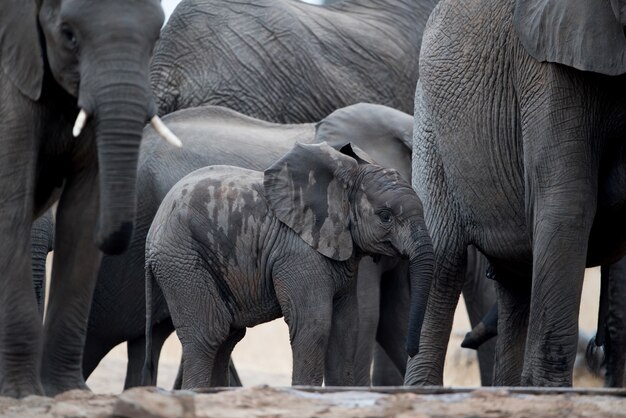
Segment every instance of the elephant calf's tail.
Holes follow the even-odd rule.
[[[153,379],[154,373],[153,374],[154,368],[152,354],[152,318],[153,310],[152,312],[153,299],[152,292],[154,280],[154,275],[148,260],[146,260],[145,273],[145,286],[146,308],[146,315],[145,338],[146,344],[145,355],[145,359],[141,378],[142,386],[149,386],[156,385],[156,383]]]

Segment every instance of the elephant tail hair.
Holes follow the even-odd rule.
[[[153,311],[152,307],[153,303],[153,293],[154,275],[149,262],[146,262],[145,271],[145,286],[146,308],[145,344],[146,342],[145,353],[145,358],[142,372],[141,383],[142,386],[151,386],[156,385],[155,378],[154,367],[152,355],[152,321]]]

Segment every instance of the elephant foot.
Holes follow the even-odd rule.
[[[11,382],[5,381],[0,382],[0,396],[3,396],[15,398],[23,398],[27,396],[33,395],[44,396],[44,391],[42,385],[36,378],[26,378],[24,379],[17,379]]]
[[[596,376],[601,377],[605,374],[604,373],[603,369],[605,366],[606,358],[603,346],[598,346],[595,341],[595,337],[592,337],[589,341],[587,347],[585,355],[586,364],[590,372]]]
[[[43,386],[46,396],[53,397],[61,393],[71,390],[85,390],[90,391],[90,388],[86,384],[83,378],[82,377],[78,378],[66,379],[45,380],[44,378]]]
[[[522,373],[520,386],[531,387],[531,386],[546,387],[572,387],[572,383],[571,374],[567,375],[563,372],[559,373],[549,373],[545,372],[533,373],[533,371],[526,371]],[[508,382],[496,381],[495,386],[516,386]]]
[[[418,364],[416,357],[414,357],[409,359],[405,375],[404,382],[404,386],[443,386],[443,372],[439,373],[436,369],[422,363]]]
[[[472,331],[468,332],[465,337],[461,344],[461,347],[466,348],[477,350],[481,345],[497,335],[497,330],[487,326],[481,321]]]

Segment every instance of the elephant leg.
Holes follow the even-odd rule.
[[[379,324],[377,330],[376,340],[380,349],[384,350],[385,354],[376,356],[373,365],[373,384],[377,386],[384,385],[402,385],[404,378],[408,356],[406,349],[407,327],[409,320],[410,298],[410,289],[408,263],[404,260],[399,260],[393,269],[384,272],[381,282],[381,303]],[[398,381],[398,376],[402,377]]]
[[[524,361],[525,346],[527,335],[530,304],[530,287],[516,286],[509,283],[504,284],[496,282],[498,318],[498,337],[496,342],[495,365],[493,384],[497,386],[520,386],[521,377]]]
[[[606,345],[606,366],[605,387],[623,387],[624,383],[626,356],[626,309],[623,308],[626,306],[626,256],[616,263],[610,266],[609,271],[609,305],[606,323],[607,332]]]
[[[489,265],[487,260],[473,245],[468,248],[468,257],[465,284],[463,288],[463,295],[471,326],[474,328],[478,326],[496,303],[496,297],[494,285],[492,280],[487,279],[486,272]],[[480,373],[481,385],[486,386],[492,386],[493,380],[496,340],[485,341],[478,345],[477,352]],[[497,314],[492,329],[497,334]],[[486,328],[488,335],[490,330]],[[498,314],[497,310],[493,313]]]
[[[230,386],[230,376],[231,354],[236,344],[245,336],[246,330],[245,328],[241,328],[237,329],[231,329],[231,330],[227,338],[220,347],[217,353],[214,365],[212,377],[212,386],[217,387],[225,387]]]
[[[357,282],[358,308],[358,340],[355,359],[355,386],[370,386],[370,371],[374,342],[379,319],[381,270],[380,265],[374,262],[369,256],[360,261]],[[331,340],[328,346],[332,346],[334,342]],[[333,355],[330,348],[328,355]]]
[[[83,355],[82,371],[85,382],[91,374],[96,368],[100,362],[120,341],[109,339],[104,340],[95,338],[90,333],[88,328]],[[144,350],[145,352],[145,345]]]
[[[229,385],[232,387],[239,387],[243,386],[240,378],[233,362],[232,358],[230,358],[229,361]]]
[[[178,390],[182,389],[182,384],[184,369],[184,357],[181,355],[179,366],[176,377],[174,382],[173,387],[174,390]]]
[[[146,349],[146,343],[145,336],[127,341],[128,362],[124,389],[142,385],[142,378]],[[151,372],[152,379],[151,384],[157,385],[158,366],[161,350],[164,343],[174,330],[171,320],[170,318],[153,325],[152,334],[152,352],[151,357],[154,368]]]
[[[395,362],[391,360],[386,350],[384,350],[379,344],[375,344],[372,372],[372,386],[402,386],[404,381],[404,375],[398,368]],[[405,367],[406,365],[406,359],[405,361]]]
[[[99,190],[97,172],[90,171],[80,173],[67,180],[57,209],[56,220],[55,249],[49,303],[47,308],[44,335],[44,346],[42,366],[42,382],[47,395],[51,396],[72,389],[87,389],[82,372],[82,358],[87,326],[87,322],[101,256],[100,252],[95,245],[94,233],[98,212]]]
[[[40,363],[42,323],[34,295],[31,268],[31,227],[33,219],[34,167],[36,156],[33,152],[34,144],[31,131],[36,124],[32,120],[24,120],[23,116],[32,114],[32,105],[20,99],[19,93],[15,91],[16,98],[9,111],[9,115],[22,115],[18,117],[7,117],[6,111],[1,113],[4,117],[0,126],[0,180],[0,396],[22,397],[33,394],[44,394],[40,381]],[[3,109],[9,109],[8,103],[3,103]]]
[[[477,325],[473,327],[471,331],[467,333],[461,344],[461,347],[474,349],[476,350],[488,341],[497,336],[498,308],[497,302],[495,303],[480,322]]]
[[[443,373],[444,363],[455,311],[463,287],[467,253],[467,244],[459,239],[462,235],[461,231],[443,231],[439,229],[433,236],[433,242],[435,257],[435,271],[420,340],[419,352],[408,361],[405,381],[405,385],[443,385]]]
[[[292,288],[293,293],[288,298],[286,293],[277,294],[289,329],[293,360],[292,385],[312,385],[319,386],[323,383],[325,364],[325,358],[331,327],[332,305],[332,295],[321,291],[317,293],[307,291],[308,289],[298,289]]]
[[[324,381],[326,386],[354,386],[355,370],[355,359],[359,322],[356,283],[354,283],[346,293],[335,299],[333,304],[332,319],[329,341],[327,348],[325,363]]]
[[[243,386],[240,378],[231,357],[229,360],[229,385],[232,387],[239,387]],[[184,360],[181,355],[179,367],[173,386],[173,390],[180,390],[182,387],[182,380],[184,365]]]
[[[523,141],[526,207],[526,223],[530,228],[533,268],[530,314],[522,382],[526,386],[571,386],[574,362],[577,353],[579,309],[590,235],[597,207],[599,167],[602,127],[592,125],[598,122],[589,114],[598,86],[580,79],[581,74],[559,66],[548,66],[536,70],[544,73],[545,82],[540,86],[535,84],[523,87],[525,97],[532,93],[537,102],[532,111],[521,105],[521,121]],[[573,88],[579,89],[577,94],[572,94]]]

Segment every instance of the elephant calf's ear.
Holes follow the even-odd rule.
[[[41,94],[43,79],[44,68],[42,50],[40,43],[38,30],[37,9],[35,0],[8,0],[3,3],[0,13],[0,65],[7,78],[19,89],[21,93],[33,100],[38,100]]]
[[[516,0],[513,21],[517,33],[522,44],[529,54],[537,60],[563,64],[584,71],[590,71],[608,75],[618,75],[626,73],[626,40],[621,22],[620,24],[608,0]]]
[[[264,188],[266,199],[279,220],[296,232],[305,242],[322,254],[335,260],[344,261],[351,257],[353,250],[353,242],[349,227],[349,207],[347,183],[351,171],[357,168],[356,160],[335,150],[325,143],[308,145],[297,144],[293,149],[264,172]]]

